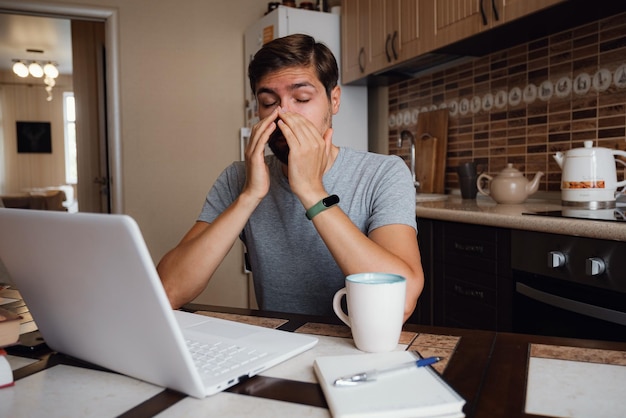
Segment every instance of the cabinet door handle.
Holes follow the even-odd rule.
[[[391,56],[389,51],[390,47],[391,39],[391,34],[387,34],[387,36],[385,44],[385,52],[387,60],[387,62],[391,62]]]
[[[592,305],[575,300],[565,298],[533,288],[517,281],[516,286],[516,291],[521,294],[536,301],[585,316],[590,317],[623,325],[626,325],[626,313],[599,306]]]
[[[480,11],[482,19],[483,24],[485,27],[488,23],[486,13],[484,7],[484,3],[483,5],[484,0],[480,0]]]
[[[496,5],[495,0],[492,0],[492,8],[494,15],[496,21],[499,21],[499,12]]]
[[[398,31],[396,30],[393,35],[391,43],[392,52],[393,54],[394,60],[397,60],[398,58],[398,54],[396,48],[396,43],[398,36]]]
[[[362,47],[359,52],[358,61],[358,65],[361,73],[363,73],[365,70],[364,55],[365,57],[365,49]]]
[[[95,184],[99,184],[105,186],[107,186],[109,183],[109,179],[106,177],[94,177],[93,182]]]
[[[454,242],[454,249],[465,252],[470,253],[484,254],[484,248],[482,245],[476,244],[467,244],[456,242]]]
[[[455,284],[453,288],[454,292],[462,296],[469,297],[475,299],[481,300],[482,302],[485,298],[485,294],[484,291],[470,288],[467,288],[458,284]]]

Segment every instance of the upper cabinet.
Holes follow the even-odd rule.
[[[368,38],[369,0],[343,0],[341,8],[342,12],[341,21],[341,61],[342,83],[348,83],[359,79],[365,75],[366,53],[366,42]]]
[[[405,61],[512,21],[566,0],[342,0],[342,78],[344,83],[350,83],[390,68]]]
[[[418,17],[425,14],[423,7],[428,6],[429,2],[410,0],[343,0],[342,5],[342,79],[345,84],[362,78],[367,75],[375,73],[414,56],[424,49],[425,35],[430,35],[431,31],[427,31],[422,26],[430,24],[430,20],[423,20]]]
[[[434,14],[429,17],[433,19],[435,29],[433,47],[437,48],[442,47],[512,21],[563,1],[563,0],[441,0],[424,0],[428,2],[434,2]]]
[[[506,23],[516,19],[530,14],[560,3],[564,3],[566,0],[490,0],[495,2],[498,6],[498,10],[502,11],[500,14],[500,23]],[[562,17],[567,18],[567,15]]]
[[[399,0],[399,21],[400,27],[397,29],[400,35],[398,42],[400,49],[399,60],[402,61],[412,58],[424,51],[433,49],[433,38],[434,28],[429,20],[420,18],[423,16],[429,16],[433,14],[431,1]]]

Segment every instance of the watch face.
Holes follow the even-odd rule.
[[[339,197],[336,195],[331,195],[324,199],[323,198],[323,202],[324,206],[329,207],[338,203],[339,203]]]

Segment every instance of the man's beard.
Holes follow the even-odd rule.
[[[272,133],[268,141],[268,145],[270,149],[280,162],[288,166],[289,146],[282,132],[278,126],[278,119],[276,119],[276,129]],[[332,126],[331,119],[330,109],[326,117],[325,124],[328,123],[328,126]]]
[[[283,164],[288,165],[289,147],[285,138],[281,130],[277,126],[275,131],[271,134],[267,144],[273,153]]]

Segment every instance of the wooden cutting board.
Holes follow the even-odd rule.
[[[417,128],[415,137],[416,149],[416,169],[415,167],[416,179],[421,183],[418,192],[423,193],[445,193],[445,172],[447,145],[448,127],[448,119],[449,113],[447,109],[435,110],[437,111],[424,112],[419,114]]]

